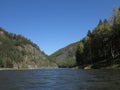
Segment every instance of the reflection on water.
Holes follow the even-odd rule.
[[[0,71],[0,90],[120,90],[120,70],[82,70],[64,69],[40,69],[42,70],[37,70],[19,71]]]

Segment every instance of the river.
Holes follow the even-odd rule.
[[[66,69],[41,69],[37,70],[10,70],[0,71],[0,90],[120,90],[120,70],[88,70]]]

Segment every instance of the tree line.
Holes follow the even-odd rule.
[[[84,67],[91,64],[93,68],[96,68],[105,67],[109,65],[116,64],[120,64],[120,8],[114,8],[112,17],[107,20],[108,19],[102,20],[104,21],[100,20],[98,24],[95,28],[95,29],[91,31],[92,30],[88,30],[87,36],[81,40],[80,40],[76,53],[76,61],[78,66]]]

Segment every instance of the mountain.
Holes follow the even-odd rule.
[[[54,62],[60,67],[72,67],[76,65],[76,55],[75,57],[76,53],[77,47],[79,43],[80,42],[76,42],[74,43],[73,43],[57,51],[51,55],[50,54],[49,59],[53,62]]]
[[[71,44],[57,51],[51,55],[49,57],[50,60],[54,62],[60,67],[72,67],[76,66],[80,68],[91,69],[89,68],[97,69],[104,68],[102,69],[109,68],[107,69],[114,68],[120,68],[120,8],[115,8],[114,13],[113,11],[113,16],[112,16],[108,19],[100,20],[98,24],[93,30],[89,30],[86,36],[78,42]]]
[[[47,58],[47,54],[46,56],[45,53],[40,50],[38,46],[29,40],[24,37],[20,35],[15,35],[17,34],[10,33],[1,28],[0,29],[0,68],[13,68],[17,69],[26,68],[33,69],[31,68],[35,69],[33,68],[49,67],[56,66],[55,64],[50,62]]]

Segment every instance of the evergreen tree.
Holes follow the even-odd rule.
[[[116,59],[119,58],[120,58],[120,8],[119,10],[118,8],[114,10],[113,20],[113,24],[111,26],[109,23],[107,19],[105,19],[102,23],[102,20],[100,20],[97,26],[92,32],[89,30],[86,37],[82,40],[81,40],[76,53],[76,57],[77,63],[80,65],[84,65],[82,66],[89,64],[91,64],[96,67],[104,66],[116,63],[120,63],[120,59]],[[111,59],[112,58],[114,59]]]

